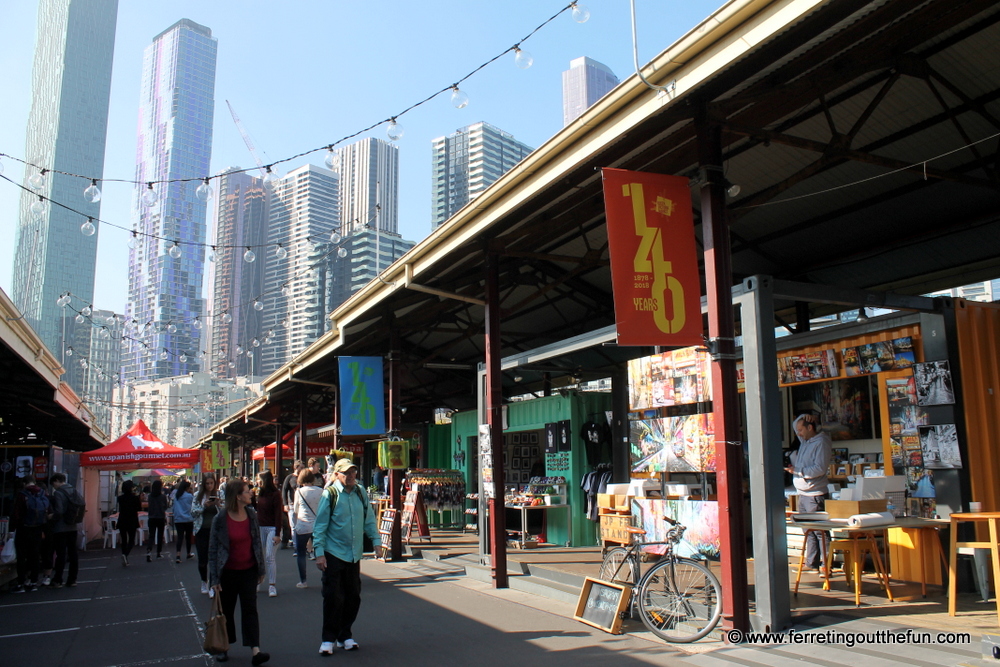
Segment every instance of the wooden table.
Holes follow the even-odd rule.
[[[1000,582],[1000,554],[998,554],[998,543],[1000,543],[1000,512],[980,512],[976,513],[953,513],[950,517],[951,530],[950,541],[949,581],[948,588],[949,607],[948,612],[950,616],[956,616],[957,598],[957,562],[958,548],[974,548],[990,549],[995,585],[1000,585],[995,582]],[[989,530],[989,542],[972,541],[968,542],[960,542],[957,535],[959,524],[965,522],[987,522]],[[997,595],[997,604],[998,622],[1000,622],[1000,595]]]

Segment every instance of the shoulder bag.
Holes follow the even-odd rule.
[[[227,652],[230,646],[228,638],[228,634],[226,626],[226,618],[222,610],[221,599],[221,594],[217,591],[213,597],[212,606],[209,619],[206,623],[205,639],[203,644],[203,648],[206,653],[213,654],[221,654]]]

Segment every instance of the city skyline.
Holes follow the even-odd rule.
[[[585,56],[570,61],[570,68],[562,73],[563,109],[563,126],[567,125],[580,116],[603,96],[619,84],[619,80],[612,70],[602,63]]]

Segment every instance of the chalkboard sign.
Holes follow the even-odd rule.
[[[396,514],[396,510],[392,508],[386,508],[381,513],[378,526],[378,530],[381,540],[381,545],[377,551],[376,558],[383,560],[388,560],[391,553],[391,543],[392,529]]]
[[[587,577],[583,586],[574,616],[575,619],[613,634],[621,634],[621,625],[630,601],[632,590],[630,586],[608,582]]]

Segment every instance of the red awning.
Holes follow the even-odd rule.
[[[152,433],[142,420],[138,420],[133,426],[118,439],[100,449],[80,454],[80,465],[110,470],[126,470],[159,468],[174,469],[193,468],[200,460],[200,450],[179,448],[165,443]]]
[[[272,443],[264,447],[252,451],[251,460],[261,460],[265,459],[270,460],[274,460],[276,444]],[[287,445],[283,445],[282,450],[282,458],[291,458],[293,455],[293,449]]]

